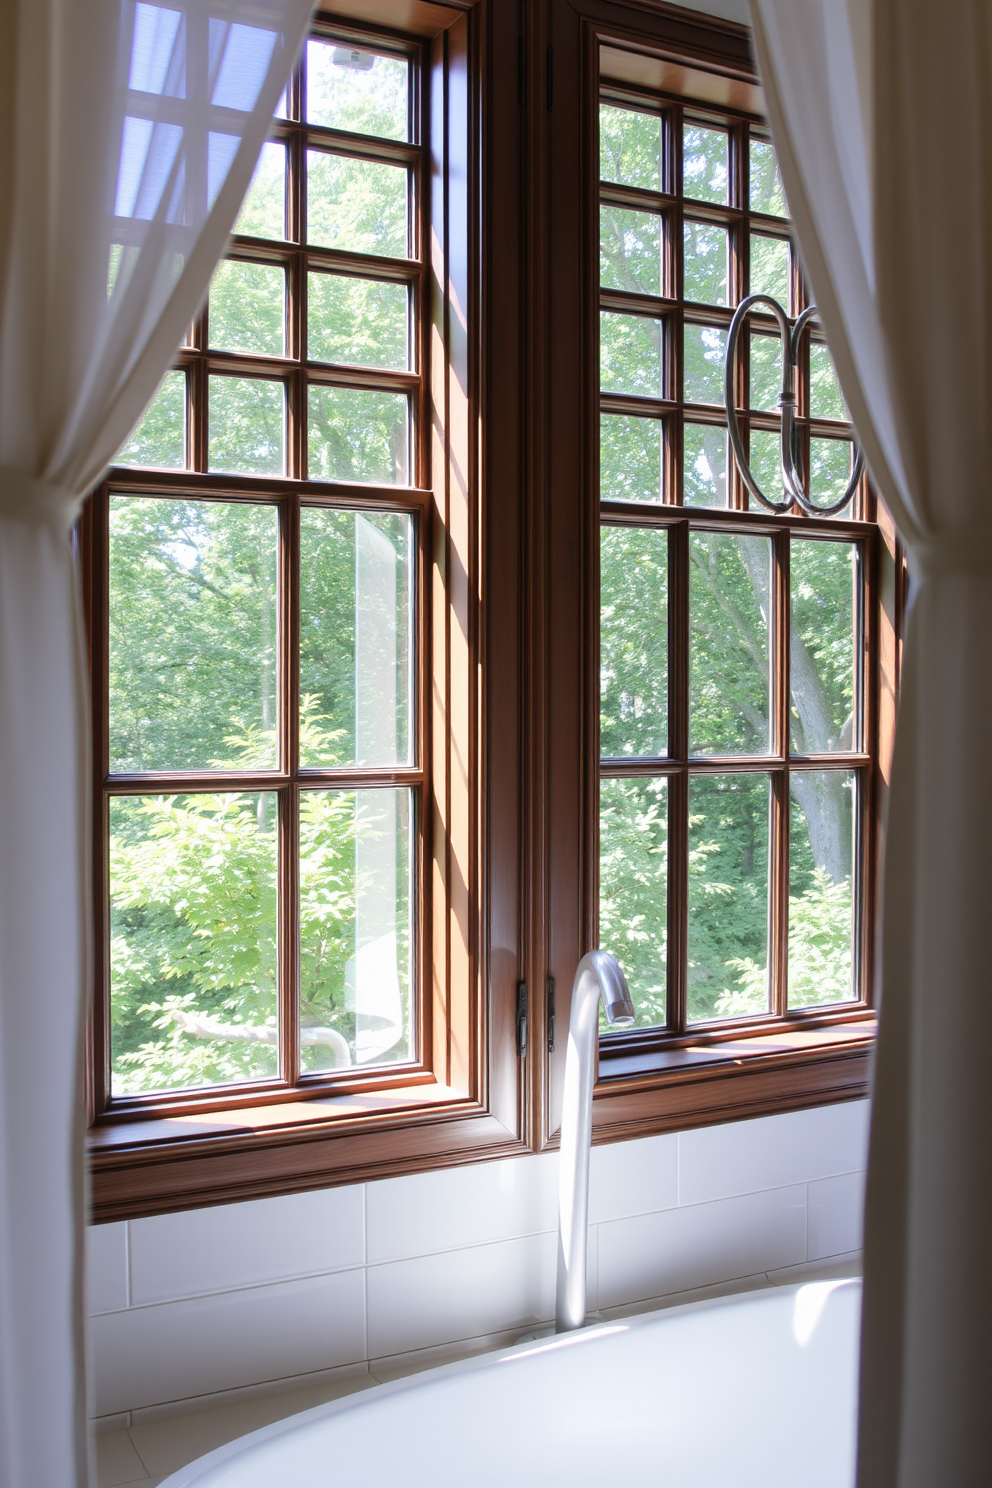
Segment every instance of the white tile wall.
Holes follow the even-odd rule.
[[[314,1383],[369,1370],[386,1375],[428,1365],[439,1351],[499,1345],[553,1315],[557,1157],[547,1153],[309,1194],[230,1205],[90,1229],[88,1291],[98,1416],[120,1422],[177,1408],[176,1402],[222,1403],[263,1388]],[[749,1285],[796,1279],[805,1268],[859,1251],[867,1103],[853,1103],[594,1148],[591,1166],[588,1306],[613,1310],[751,1279]]]

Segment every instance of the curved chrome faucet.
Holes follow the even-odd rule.
[[[566,1059],[560,1146],[559,1193],[559,1235],[555,1329],[557,1334],[583,1327],[586,1316],[586,1267],[589,1169],[593,1091],[600,1000],[611,1024],[629,1027],[636,1017],[621,967],[611,955],[597,948],[583,957],[577,969],[572,992]]]

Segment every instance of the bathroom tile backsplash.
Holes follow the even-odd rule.
[[[102,1418],[259,1387],[366,1369],[377,1360],[401,1372],[404,1358],[483,1337],[507,1337],[552,1317],[554,1299],[557,1155],[547,1154],[90,1228],[88,1251],[88,1296],[96,1415]],[[598,1147],[591,1154],[588,1306],[613,1309],[766,1274],[801,1277],[803,1266],[859,1250],[868,1104],[859,1102]]]

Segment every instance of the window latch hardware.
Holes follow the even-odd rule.
[[[517,1051],[519,1057],[524,1057],[527,1052],[528,1018],[528,1002],[527,985],[525,981],[519,981],[517,989],[516,1027]]]
[[[555,982],[554,978],[549,977],[547,983],[547,1048],[549,1052],[553,1052],[555,1047]]]

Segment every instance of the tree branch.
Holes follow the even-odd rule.
[[[223,1024],[211,1018],[194,1015],[181,1009],[175,1009],[174,1017],[184,1032],[201,1039],[255,1042],[275,1045],[278,1040],[278,1029],[268,1025],[259,1026]],[[350,1066],[352,1062],[350,1048],[347,1041],[339,1031],[328,1027],[301,1027],[300,1032],[301,1043],[307,1045],[325,1045],[335,1050],[335,1066]]]

